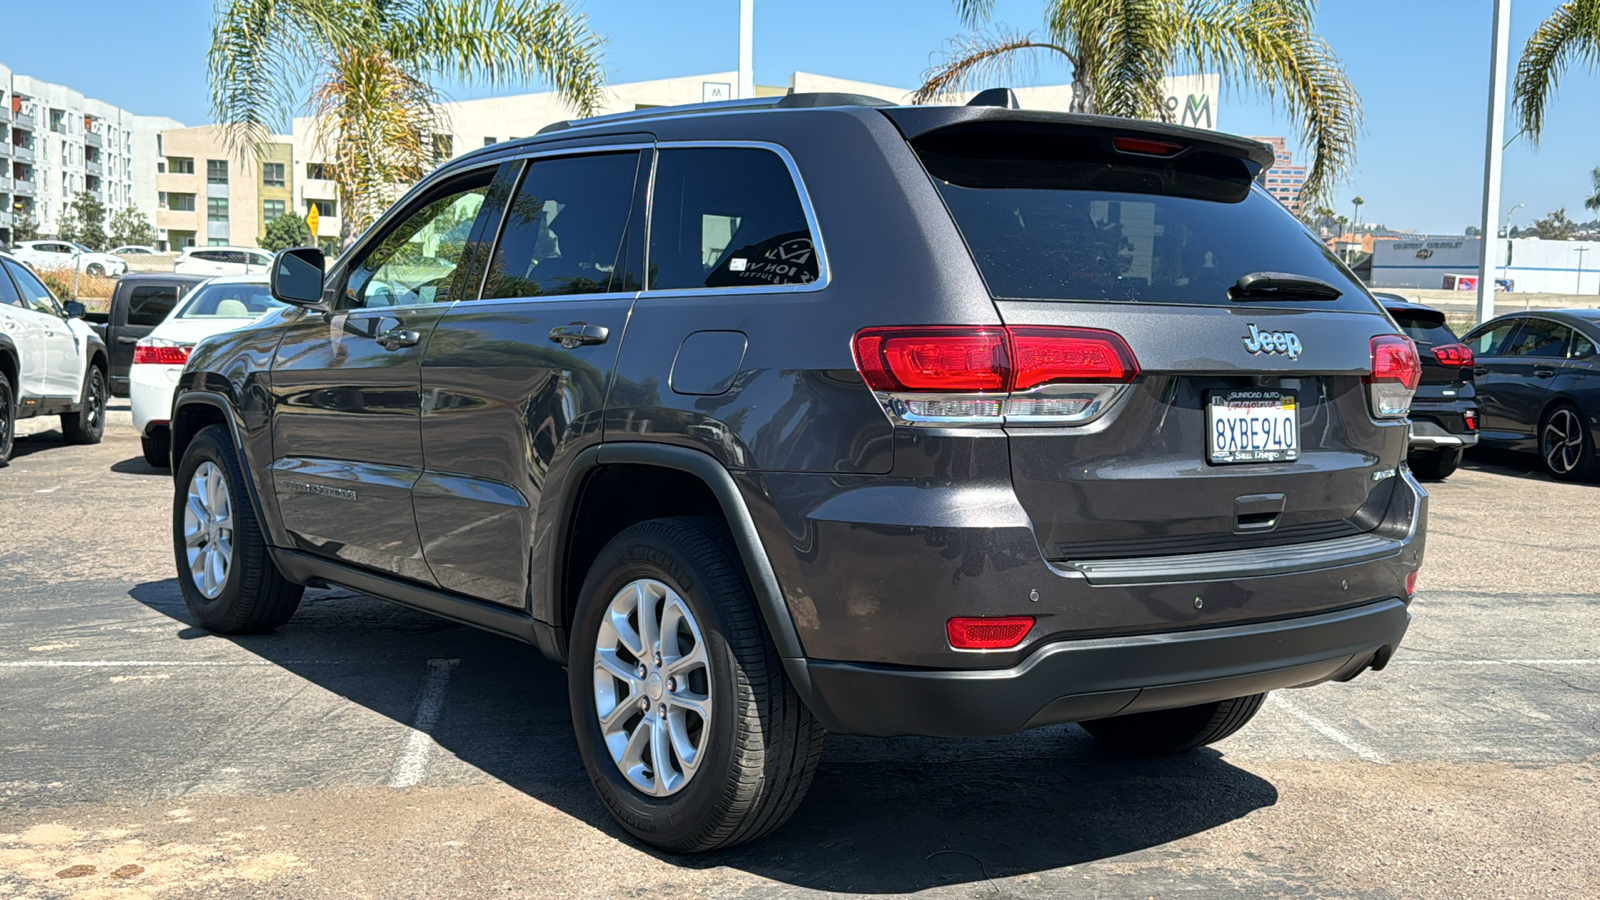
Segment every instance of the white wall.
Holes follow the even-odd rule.
[[[1600,242],[1527,239],[1506,240],[1496,239],[1492,248],[1494,278],[1511,278],[1516,292],[1600,295]],[[1375,244],[1372,287],[1442,288],[1446,274],[1477,275],[1480,238],[1429,238],[1406,241],[1380,241]]]

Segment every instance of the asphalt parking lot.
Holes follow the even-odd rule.
[[[1600,552],[1600,487],[1553,483],[1513,457],[1474,461],[1433,492],[1431,537],[1409,640],[1388,670],[1344,684],[1276,695],[1249,728],[1215,748],[1164,761],[1116,759],[1072,725],[986,741],[830,739],[822,768],[800,814],[772,838],[697,859],[649,853],[627,839],[596,801],[574,751],[561,670],[521,645],[346,592],[310,591],[295,620],[275,634],[239,639],[210,636],[191,625],[174,582],[168,526],[171,480],[144,464],[124,401],[114,407],[103,445],[64,446],[53,421],[25,423],[13,465],[0,471],[0,897],[785,897],[924,894],[934,897],[1595,897],[1600,888],[1600,622],[1594,575]]]

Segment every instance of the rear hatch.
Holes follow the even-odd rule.
[[[1441,400],[1448,401],[1473,396],[1473,353],[1448,326],[1445,313],[1432,308],[1407,302],[1391,302],[1386,296],[1381,298],[1386,309],[1404,333],[1417,344],[1422,368],[1421,380],[1415,397],[1419,401]]]
[[[1015,491],[1031,518],[1045,557],[1062,563],[1243,549],[1337,538],[1372,530],[1384,515],[1405,448],[1404,404],[1380,420],[1373,412],[1374,355],[1415,353],[1327,247],[1252,182],[1272,154],[1254,141],[1147,123],[1025,114],[981,117],[919,133],[915,113],[896,119],[936,184],[987,284],[1008,333],[1119,335],[1133,359],[1127,383],[1107,386],[1077,417],[1025,416],[1051,407],[1010,402],[1006,423]],[[1018,367],[1029,351],[1014,337]]]

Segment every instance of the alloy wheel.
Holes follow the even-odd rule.
[[[103,426],[104,411],[107,403],[106,391],[104,382],[97,371],[91,375],[88,403],[85,413],[85,425],[91,434],[98,433]]]
[[[1550,470],[1557,474],[1569,474],[1580,462],[1584,447],[1584,437],[1578,416],[1570,409],[1563,408],[1555,411],[1546,422],[1542,436],[1544,461]]]
[[[686,601],[668,585],[653,579],[637,579],[614,594],[601,623],[593,661],[595,712],[603,739],[615,764],[631,785],[648,796],[663,797],[679,792],[693,777],[707,750],[713,705],[709,652],[702,631]]]
[[[198,591],[208,599],[217,599],[226,584],[232,560],[233,522],[230,491],[221,468],[208,460],[196,468],[189,481],[184,518],[185,547],[190,577]]]

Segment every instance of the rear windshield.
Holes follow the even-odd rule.
[[[1108,143],[1082,134],[935,132],[914,144],[947,205],[993,296],[1005,299],[1105,301],[1199,305],[1231,305],[1229,290],[1241,276],[1257,272],[1285,272],[1322,279],[1344,292],[1337,300],[1247,301],[1251,304],[1371,311],[1375,305],[1339,264],[1331,251],[1273,198],[1253,187],[1251,167],[1241,160],[1220,154],[1193,151],[1171,160],[1115,152]]]
[[[274,309],[281,308],[286,305],[271,296],[269,286],[264,283],[215,283],[199,286],[174,317],[180,319],[255,319]]]
[[[1459,339],[1444,322],[1440,316],[1391,310],[1391,314],[1404,333],[1418,343],[1433,346],[1458,343]]]

